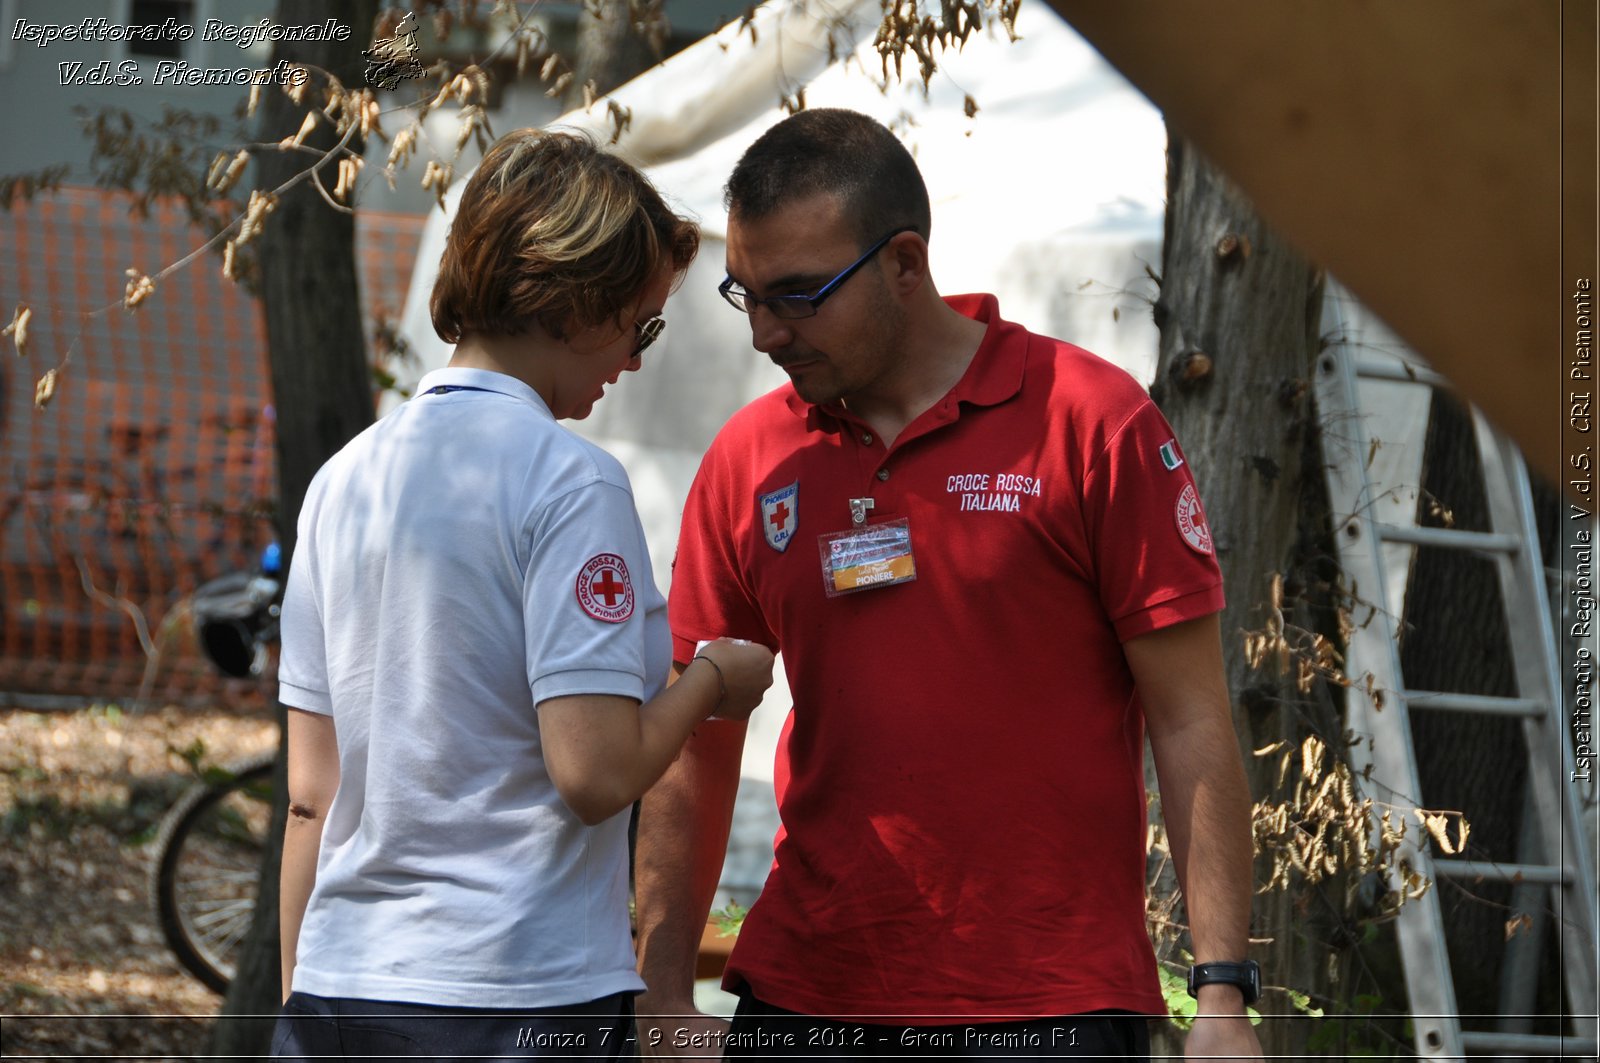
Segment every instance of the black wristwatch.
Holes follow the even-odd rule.
[[[1253,959],[1242,962],[1212,962],[1196,964],[1191,968],[1188,978],[1188,992],[1191,997],[1197,997],[1199,987],[1210,984],[1225,984],[1237,986],[1242,992],[1245,1005],[1255,1003],[1260,995],[1260,967]]]

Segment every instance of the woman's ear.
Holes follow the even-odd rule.
[[[572,333],[570,314],[564,317],[552,312],[538,314],[530,324],[530,329],[542,333],[546,337],[557,342],[565,342]]]

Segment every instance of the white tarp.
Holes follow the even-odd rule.
[[[1042,3],[1024,5],[1013,44],[999,27],[944,55],[926,95],[908,56],[906,83],[880,84],[882,67],[872,42],[881,13],[877,0],[833,4],[807,0],[759,8],[751,30],[730,26],[627,84],[614,97],[633,117],[615,150],[644,168],[671,202],[699,217],[705,236],[700,257],[664,314],[670,324],[639,372],[614,389],[578,429],[617,455],[631,475],[660,583],[668,581],[682,502],[702,452],[729,413],[786,378],[750,346],[749,326],[715,292],[724,272],[722,185],[740,154],[763,130],[786,115],[779,102],[804,87],[807,107],[842,106],[872,114],[897,131],[918,158],[933,204],[931,267],[940,292],[993,291],[1007,317],[1042,332],[1069,339],[1122,365],[1148,383],[1158,340],[1148,309],[1156,291],[1145,270],[1158,268],[1163,214],[1165,131],[1159,113]],[[775,816],[771,798],[772,752],[789,701],[782,679],[752,721],[741,799],[725,882],[746,899],[765,877]],[[449,351],[432,332],[426,306],[446,230],[445,218],[435,213],[423,237],[402,330],[418,361],[397,373],[405,384],[447,360]],[[557,123],[611,136],[603,106]],[[828,64],[830,31],[843,61]],[[495,128],[515,128],[516,116],[501,115]],[[979,111],[968,119],[963,104],[969,94]]]

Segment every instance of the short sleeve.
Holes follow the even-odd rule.
[[[1095,563],[1101,601],[1121,641],[1220,611],[1224,604],[1221,573],[1215,558],[1215,546],[1192,473],[1173,432],[1153,402],[1146,400],[1112,437],[1091,468],[1085,483],[1084,511]]]
[[[569,491],[548,503],[537,518],[529,541],[523,603],[528,680],[535,704],[553,697],[583,694],[609,694],[644,700],[650,687],[646,635],[648,614],[662,604],[652,576],[642,530],[630,492],[603,478]]]
[[[714,443],[698,470],[686,501],[673,568],[669,605],[674,660],[682,663],[692,659],[697,642],[728,636],[775,646],[777,641],[746,582],[734,544],[758,534],[741,529],[737,495],[749,494],[742,511],[755,511],[754,491],[740,491],[732,472],[719,458],[719,447]]]
[[[316,546],[312,516],[317,504],[315,492],[309,492],[298,519],[297,539],[288,574],[280,621],[279,699],[284,705],[325,715],[333,713],[328,677],[327,652],[321,606],[316,593]]]

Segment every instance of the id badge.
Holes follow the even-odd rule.
[[[915,580],[916,574],[908,520],[900,519],[846,531],[824,534],[818,539],[825,593],[831,597]]]

